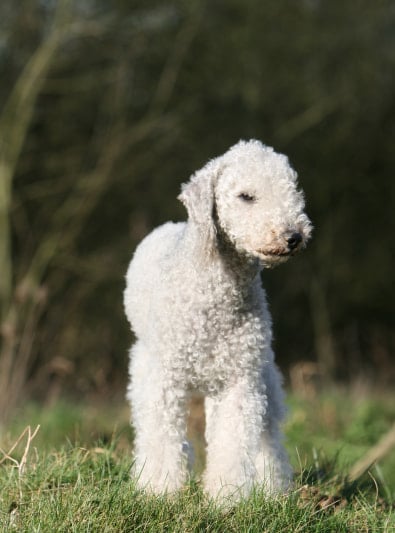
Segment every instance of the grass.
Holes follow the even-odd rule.
[[[346,396],[337,394],[316,398],[313,402],[294,397],[290,399],[290,414],[286,426],[289,450],[297,472],[294,491],[288,496],[267,499],[262,491],[257,490],[249,499],[232,508],[220,509],[205,497],[196,479],[192,479],[179,496],[154,498],[137,491],[129,477],[130,462],[131,432],[127,422],[127,408],[93,407],[83,409],[79,406],[60,404],[45,412],[34,406],[25,409],[3,435],[1,446],[5,451],[10,449],[24,425],[40,423],[41,427],[34,439],[29,443],[27,430],[11,454],[0,454],[0,532],[11,532],[197,532],[386,532],[395,531],[395,514],[392,504],[395,486],[393,453],[356,484],[348,484],[345,476],[348,465],[359,457],[390,425],[395,413],[392,398],[346,399],[351,408],[344,409]],[[120,422],[114,431],[113,420]],[[199,419],[199,405],[195,410]],[[199,437],[194,437],[199,446]]]

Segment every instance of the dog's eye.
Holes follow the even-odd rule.
[[[255,201],[256,200],[255,196],[251,195],[247,193],[240,193],[238,196],[238,198],[242,199],[243,201],[251,203]]]

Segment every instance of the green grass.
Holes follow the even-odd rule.
[[[351,465],[365,454],[390,428],[395,420],[395,399],[393,394],[348,394],[338,391],[326,393],[313,400],[302,399],[294,396],[289,397],[289,411],[285,427],[287,438],[287,446],[293,464],[300,469],[305,469],[318,463],[332,463],[336,458],[336,468],[342,472],[347,472]],[[370,474],[374,476],[379,484],[380,494],[390,499],[395,498],[395,449],[376,466],[372,468]]]
[[[149,497],[136,489],[129,477],[132,435],[127,422],[127,409],[123,407],[83,407],[61,404],[44,411],[34,406],[25,409],[3,434],[0,446],[7,452],[26,425],[42,424],[38,433],[28,447],[26,432],[8,458],[0,452],[0,532],[11,532],[178,532],[374,532],[395,531],[395,514],[392,504],[395,484],[392,453],[357,484],[348,484],[345,476],[348,466],[373,444],[390,425],[395,413],[391,397],[362,400],[347,398],[349,409],[344,409],[346,396],[337,394],[316,399],[312,402],[295,398],[290,398],[290,413],[286,426],[288,445],[296,471],[295,487],[291,495],[268,499],[258,490],[247,500],[231,508],[220,509],[204,496],[197,480],[193,478],[178,497]],[[21,472],[24,453],[26,457],[25,469]]]

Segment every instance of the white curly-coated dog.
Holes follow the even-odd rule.
[[[274,361],[270,315],[260,275],[262,269],[282,263],[306,245],[312,228],[304,209],[303,193],[297,190],[297,175],[290,165],[287,158],[256,140],[238,142],[223,155],[210,161],[185,184],[179,197],[186,207],[189,217],[187,222],[164,224],[148,235],[138,247],[128,269],[124,300],[126,312],[137,339],[130,353],[130,380],[128,395],[132,409],[132,422],[135,429],[135,458],[133,473],[139,486],[155,493],[174,492],[182,487],[187,477],[189,448],[186,438],[187,400],[192,391],[199,391],[205,395],[207,458],[203,488],[215,498],[236,500],[249,494],[254,486],[263,485],[269,494],[287,489],[291,479],[291,469],[283,445],[279,426],[284,414],[282,380]]]

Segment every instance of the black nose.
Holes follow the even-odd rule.
[[[294,250],[299,244],[302,240],[302,237],[300,233],[295,232],[287,239],[288,247],[290,251]]]

